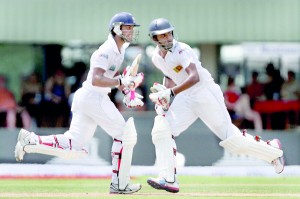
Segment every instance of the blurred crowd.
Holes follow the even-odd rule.
[[[31,129],[35,127],[68,127],[71,117],[71,105],[73,93],[79,88],[86,77],[86,66],[82,63],[77,63],[70,72],[60,69],[58,69],[43,82],[40,74],[34,72],[24,77],[21,86],[21,99],[17,101],[13,93],[8,89],[6,76],[0,75],[0,127],[15,128],[23,127],[27,129]],[[254,129],[258,132],[268,128],[275,129],[285,129],[299,126],[300,120],[299,110],[297,111],[292,110],[287,112],[285,111],[266,114],[255,109],[256,103],[269,100],[274,101],[298,101],[300,104],[300,85],[296,78],[295,71],[288,70],[286,80],[282,77],[279,70],[275,68],[273,64],[269,63],[264,70],[267,76],[267,80],[263,82],[259,81],[261,74],[257,71],[252,71],[251,81],[243,87],[238,87],[235,83],[235,77],[228,77],[227,88],[224,92],[225,103],[233,121],[238,127]],[[121,111],[128,110],[122,102],[123,98],[123,94],[116,89],[113,88],[110,96],[112,100]],[[146,94],[146,88],[142,85],[137,92],[143,95],[145,100],[147,99]],[[145,102],[145,106],[137,109],[141,111],[150,109]],[[267,120],[272,122],[271,127],[268,127]]]
[[[74,92],[80,87],[86,78],[87,72],[85,64],[80,62],[81,63],[76,63],[72,70],[68,70],[58,69],[44,81],[42,81],[41,74],[34,72],[22,78],[22,82],[20,88],[21,95],[19,100],[17,100],[14,94],[8,87],[8,80],[4,75],[0,75],[0,127],[13,128],[18,128],[22,127],[27,129],[31,129],[37,127],[69,127],[71,116],[71,105]],[[123,98],[123,94],[114,88],[110,96],[118,108],[123,111],[126,107],[122,102]],[[145,96],[145,92],[143,85],[138,92]],[[145,110],[147,106],[139,108],[137,110]]]
[[[21,86],[21,96],[19,102],[16,99],[13,93],[7,88],[7,81],[4,76],[0,76],[0,88],[1,92],[0,99],[1,127],[13,128],[22,127],[29,129],[33,126],[42,127],[64,127],[68,126],[70,115],[70,107],[68,101],[71,91],[69,84],[67,84],[65,75],[61,70],[57,70],[53,75],[48,78],[44,84],[42,84],[41,79],[38,73],[33,73],[23,78]]]
[[[0,75],[0,88],[1,92],[0,97],[0,127],[14,128],[21,127],[28,129],[31,129],[37,127],[68,127],[69,125],[71,115],[70,108],[70,102],[72,94],[81,84],[83,76],[85,75],[86,67],[84,63],[78,63],[70,70],[57,69],[43,81],[40,73],[33,72],[26,76],[22,77],[20,88],[20,98],[18,101],[14,94],[8,89],[8,81],[5,76]]]
[[[225,103],[233,121],[239,128],[252,128],[256,130],[256,132],[260,132],[264,129],[270,128],[271,129],[282,129],[293,128],[300,125],[299,115],[300,117],[299,109],[296,105],[294,110],[287,110],[283,108],[282,111],[260,112],[256,109],[256,105],[261,102],[265,102],[266,109],[269,101],[270,106],[275,104],[270,102],[279,101],[278,106],[280,106],[284,103],[286,104],[290,102],[297,102],[299,107],[300,102],[300,85],[296,78],[295,72],[290,69],[287,73],[287,79],[283,78],[278,69],[276,69],[272,63],[268,63],[265,68],[265,72],[268,78],[263,82],[258,81],[260,73],[257,71],[252,71],[251,77],[251,81],[243,87],[236,86],[234,77],[228,77],[227,88],[224,92]],[[271,124],[267,124],[269,120]]]

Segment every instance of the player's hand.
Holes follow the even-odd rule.
[[[163,85],[156,82],[155,82],[151,88],[150,89],[152,93],[149,96],[150,100],[156,104],[160,105],[164,111],[168,110],[171,98],[174,94],[172,90],[167,88]]]
[[[165,115],[165,114],[169,108],[169,104],[160,105],[162,104],[158,103],[155,103],[154,101],[155,105],[155,110],[158,116],[159,115]],[[168,88],[163,85],[159,83],[155,82],[151,88],[150,86],[150,90],[152,93],[156,93],[164,90],[168,90],[166,89]]]
[[[141,107],[144,105],[143,101],[140,99],[144,99],[142,98],[144,97],[133,90],[126,89],[123,91],[124,95],[123,102],[128,108],[132,108]]]
[[[156,82],[155,82],[151,88],[150,86],[150,90],[153,94],[154,93],[168,89],[165,87],[165,86]]]
[[[164,109],[168,109],[169,107],[170,100],[171,98],[170,93],[170,89],[168,89],[154,93],[151,93],[149,96],[150,100],[156,104],[158,104],[164,108]]]
[[[126,75],[126,74],[121,76],[120,79],[120,83],[126,87],[127,88],[135,89],[136,88],[142,83],[144,78],[144,74],[143,73],[139,73],[135,76]]]

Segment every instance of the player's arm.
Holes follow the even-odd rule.
[[[95,69],[94,67],[92,78],[92,84],[93,86],[104,87],[110,87],[119,86],[120,84],[120,80],[118,79],[109,78],[104,76],[105,70],[101,68],[97,67]]]
[[[185,69],[186,73],[187,71],[188,77],[185,81],[180,84],[173,87],[172,89],[175,95],[191,87],[196,84],[196,83],[200,81],[200,78],[195,64],[194,63],[190,63],[188,67]]]
[[[104,87],[109,87],[120,86],[122,85],[129,88],[129,85],[134,84],[135,86],[136,87],[140,85],[143,79],[143,77],[139,76],[134,76],[136,77],[130,76],[115,78],[109,78],[104,76],[105,70],[101,68],[97,67],[98,68],[94,68],[93,73],[92,80],[92,84],[93,86]]]
[[[154,83],[154,84],[150,89],[152,93],[149,96],[150,100],[154,102],[156,104],[158,104],[163,107],[164,110],[167,110],[172,97],[173,97],[177,94],[191,87],[198,82],[199,82],[199,77],[195,64],[191,63],[190,63],[188,67],[185,69],[188,75],[188,77],[184,82],[179,85],[172,87],[172,83],[174,85],[176,84],[170,78],[166,77],[164,79],[164,85],[166,86],[160,85],[162,84]]]
[[[167,88],[172,88],[176,86],[175,82],[169,77],[167,76],[165,76],[163,80],[163,85]]]

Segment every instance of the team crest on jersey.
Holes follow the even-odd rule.
[[[174,67],[173,70],[177,73],[179,73],[183,68],[183,67],[179,65],[179,66]]]
[[[116,67],[117,66],[112,65],[114,66],[112,66],[108,69],[111,71],[115,71]]]
[[[108,54],[100,54],[100,57],[104,57],[104,58],[108,59]]]

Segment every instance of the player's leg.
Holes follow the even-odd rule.
[[[250,135],[245,132],[241,133],[239,129],[234,125],[233,125],[225,105],[223,95],[221,90],[218,85],[213,85],[209,88],[204,90],[195,102],[194,106],[198,107],[197,113],[200,119],[223,141],[219,144],[226,149],[234,153],[241,154],[249,155],[256,158],[261,159],[273,164],[277,173],[281,173],[284,167],[283,154],[279,140],[275,140],[271,142],[265,142],[261,140],[257,141]]]
[[[112,163],[113,169],[112,182],[110,188],[110,193],[115,194],[130,194],[138,191],[142,188],[140,184],[133,184],[129,183],[130,181],[130,171],[132,159],[133,149],[137,141],[137,135],[134,123],[133,118],[129,118],[125,125],[124,132],[122,139],[122,141],[115,138],[113,142],[112,151]]]
[[[84,97],[87,96],[81,91],[75,93],[73,102],[72,107],[73,117],[71,122],[70,129],[64,134],[53,135],[45,136],[40,136],[22,129],[19,134],[17,144],[15,148],[15,156],[17,161],[21,161],[26,152],[29,153],[37,153],[56,156],[69,159],[72,158],[78,158],[87,155],[87,151],[83,147],[90,140],[93,135],[97,125],[92,118],[87,115],[85,111],[90,109],[94,109],[95,105],[99,105],[97,100],[91,100],[87,103],[79,103],[79,101],[86,101]]]
[[[158,178],[150,178],[146,181],[149,185],[156,189],[160,189],[175,193],[179,192],[179,186],[178,182],[176,178],[176,162],[175,158],[176,154],[176,144],[171,133],[171,130],[167,120],[164,116],[159,115],[155,117],[154,125],[152,131],[152,140],[155,146],[157,168],[158,167],[160,171]]]
[[[111,152],[112,158],[112,181],[110,187],[110,193],[115,194],[130,194],[138,191],[142,188],[140,184],[130,184],[130,171],[132,159],[133,149],[136,143],[137,139],[137,135],[134,123],[133,118],[129,118],[127,122],[126,122],[121,114],[115,106],[109,99],[110,98],[106,97],[101,102],[102,111],[106,113],[105,118],[98,119],[98,125],[106,131],[114,139]]]
[[[70,130],[63,134],[58,134],[54,135],[44,136],[37,135],[22,128],[19,133],[18,140],[15,150],[15,157],[17,161],[22,161],[25,153],[36,153],[55,156],[60,157],[66,159],[71,159],[85,157],[88,153],[83,147],[86,139],[85,135],[91,134],[95,131],[96,125],[91,118],[80,112],[76,111],[73,114],[73,118],[71,123]]]
[[[173,136],[178,136],[182,132],[188,128],[197,118],[197,115],[193,112],[194,108],[187,103],[190,100],[185,98],[188,97],[183,93],[179,93],[173,101],[168,111],[165,116],[165,118],[161,116],[157,116],[155,119],[154,126],[152,132],[152,139],[155,146],[156,156],[156,162],[158,167],[160,171],[158,178],[148,178],[148,184],[157,189],[161,189],[176,193],[179,191],[179,185],[176,174],[176,162],[175,157],[176,153],[176,144]]]
[[[270,163],[274,166],[275,170],[277,173],[281,173],[283,171],[284,167],[284,163],[283,152],[281,149],[281,144],[279,140],[278,139],[274,139],[271,141],[264,142],[266,141],[261,140],[259,136],[253,136],[249,134],[246,133],[246,129],[240,134],[234,135],[225,140],[220,142],[220,146],[224,147],[224,149],[236,154],[248,155],[259,159],[264,160]]]

